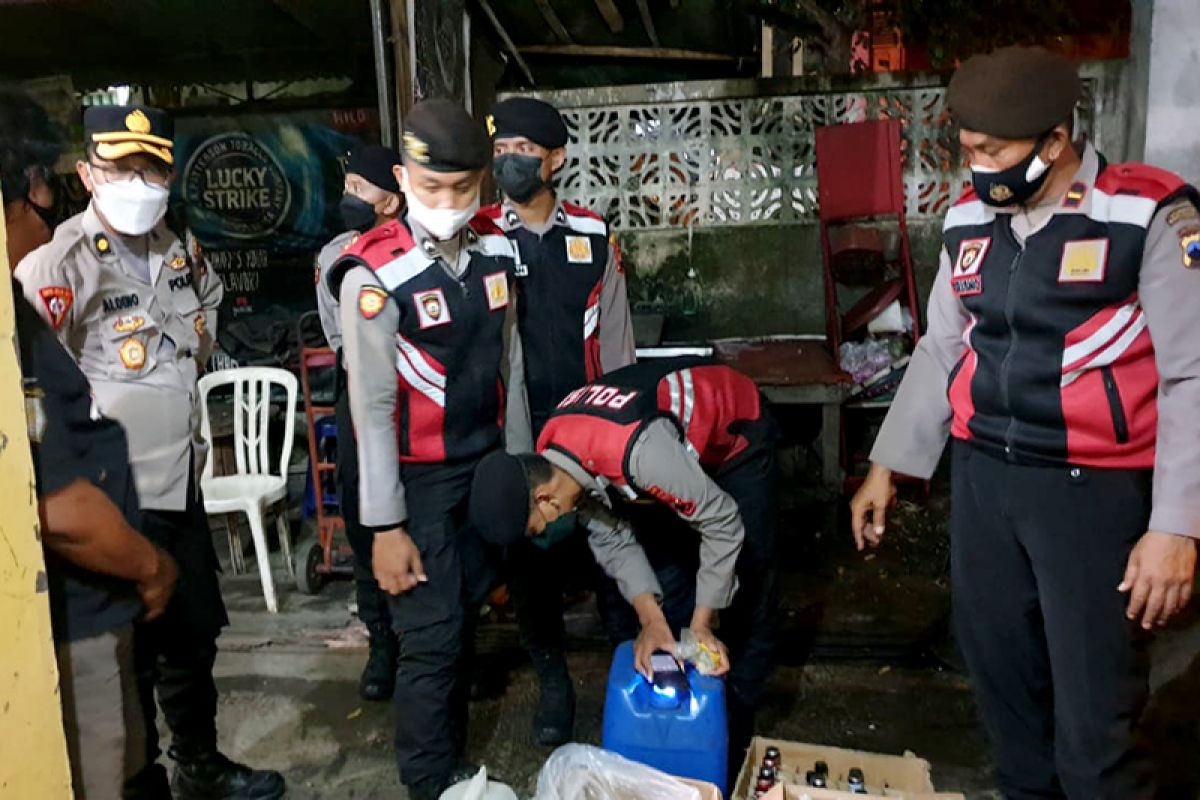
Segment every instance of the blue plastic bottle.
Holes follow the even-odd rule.
[[[653,685],[634,669],[632,642],[624,642],[615,652],[608,683],[602,733],[603,748],[673,775],[714,783],[725,793],[727,774],[727,747],[728,737],[723,679],[701,676],[689,663],[682,686]]]

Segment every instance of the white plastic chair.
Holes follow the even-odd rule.
[[[211,515],[242,512],[247,515],[252,535],[266,604],[270,613],[276,613],[278,608],[265,533],[265,516],[270,507],[282,501],[284,505],[276,514],[277,531],[288,571],[293,569],[286,499],[287,495],[288,461],[293,443],[298,382],[295,376],[281,368],[249,367],[215,371],[204,376],[199,381],[201,408],[201,431],[209,449],[201,480],[206,512]],[[213,388],[233,385],[233,409],[236,474],[213,476],[213,452],[208,397]],[[277,476],[271,470],[268,436],[272,386],[279,386],[286,390],[287,399],[283,417],[284,431]],[[235,542],[240,551],[240,538],[231,531],[231,547]]]

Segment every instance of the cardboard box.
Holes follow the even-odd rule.
[[[722,800],[722,794],[718,787],[710,783],[679,777],[678,780],[696,789],[700,792],[700,800]]]
[[[899,798],[906,800],[965,800],[961,794],[938,794],[933,785],[929,763],[909,752],[899,757],[838,748],[756,737],[752,742],[738,777],[730,800],[748,800],[752,798],[757,770],[768,747],[779,748],[781,756],[781,781],[763,800],[801,800],[805,797],[815,800],[841,800]],[[830,768],[831,788],[826,790],[810,788],[804,785],[804,776],[817,761],[824,761]],[[854,795],[842,790],[850,769],[856,767],[863,771],[869,795]]]

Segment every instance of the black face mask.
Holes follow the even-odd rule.
[[[1007,169],[993,172],[984,172],[972,167],[972,184],[977,195],[982,202],[988,205],[1000,207],[1023,204],[1037,193],[1049,177],[1050,165],[1045,162],[1039,162],[1044,167],[1039,174],[1032,178],[1028,178],[1028,173],[1049,135],[1043,135],[1037,139],[1029,155],[1017,164]]]
[[[352,194],[345,194],[339,204],[340,215],[347,230],[353,230],[364,232],[375,226],[377,216],[374,206],[368,202]]]
[[[513,153],[505,153],[495,158],[493,169],[497,184],[507,197],[517,203],[525,203],[532,199],[546,184],[542,179],[540,174],[544,160],[540,157]]]
[[[33,201],[32,199],[26,198],[26,202],[30,207],[39,217],[51,233],[53,233],[60,221],[59,217],[55,210],[45,208]]]

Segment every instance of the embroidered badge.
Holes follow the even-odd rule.
[[[170,261],[169,264],[170,268],[176,271],[181,271],[187,268],[187,259],[183,256],[177,256]]]
[[[39,289],[39,295],[46,309],[49,320],[53,328],[57,330],[62,324],[73,303],[73,292],[70,288],[61,286],[49,286]]]
[[[141,329],[145,324],[145,317],[138,315],[123,315],[117,317],[112,325],[115,332],[122,333],[132,333]]]
[[[695,501],[685,500],[670,493],[661,487],[656,485],[651,487],[646,491],[654,498],[668,505],[683,517],[690,517],[696,512],[696,505]]]
[[[1172,226],[1178,223],[1178,222],[1200,218],[1200,213],[1194,205],[1189,204],[1176,208],[1169,212],[1166,218],[1166,223]]]
[[[503,271],[485,276],[484,281],[489,310],[495,310],[506,307],[509,302],[509,297],[507,277]]]
[[[1078,208],[1082,202],[1087,190],[1087,185],[1081,182],[1076,182],[1071,185],[1064,198],[1063,207],[1071,209]]]
[[[360,313],[364,319],[372,320],[382,312],[386,304],[387,294],[383,289],[376,287],[362,287],[359,293],[358,302]]]
[[[1190,269],[1200,268],[1200,228],[1186,228],[1179,232],[1180,245],[1182,252],[1182,258],[1184,266]]]
[[[952,269],[951,281],[954,292],[959,296],[970,296],[980,294],[982,289],[980,270],[990,244],[990,237],[964,240],[961,244]]]
[[[413,298],[418,315],[419,324],[422,329],[446,324],[451,322],[451,316],[441,289],[436,289],[427,291],[414,293]],[[489,292],[489,303],[491,302]]]
[[[1063,248],[1058,279],[1059,283],[1097,283],[1105,281],[1108,244],[1108,239],[1091,239],[1066,242]]]
[[[591,242],[589,238],[585,236],[574,236],[568,235],[566,239],[567,258],[569,263],[591,263],[593,256]]]
[[[200,313],[194,318],[194,326],[196,333],[200,336],[204,336],[207,330],[206,323],[206,318],[204,314]]]
[[[140,369],[144,365],[146,357],[146,352],[144,344],[138,338],[130,338],[123,343],[119,349],[119,355],[123,364],[127,369],[134,370]]]

